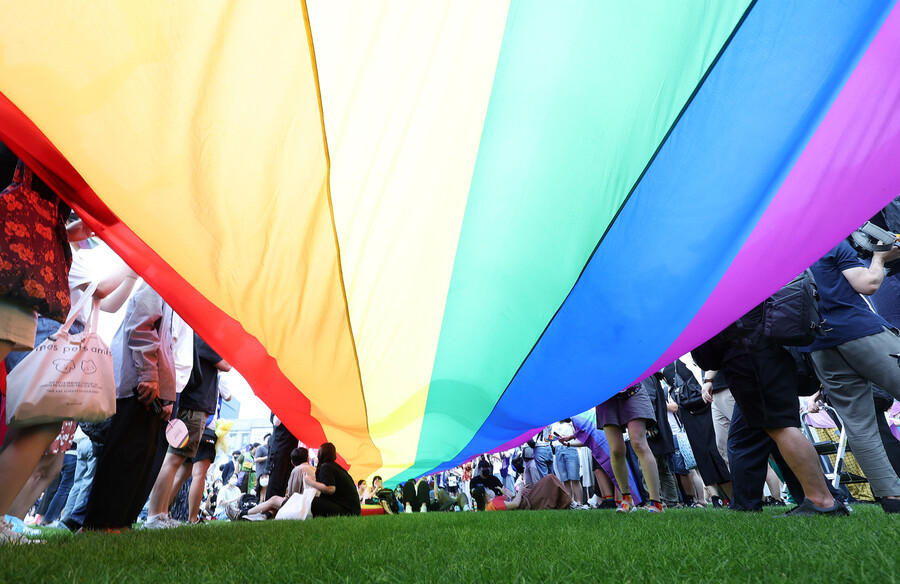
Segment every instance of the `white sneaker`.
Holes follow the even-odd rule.
[[[167,514],[160,514],[149,517],[142,526],[142,529],[166,529],[174,526],[169,521]]]
[[[171,527],[178,527],[180,526],[184,523],[180,521],[172,518],[167,514],[166,513],[164,521]]]
[[[407,503],[405,506],[405,512],[408,513],[412,513],[412,509],[411,504]]]
[[[471,510],[470,506],[468,504],[464,506],[462,510],[463,512],[467,512]]]
[[[420,508],[420,512],[423,513],[427,512],[427,508],[426,504],[423,503]]]

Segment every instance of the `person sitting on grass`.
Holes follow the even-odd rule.
[[[361,508],[354,481],[344,468],[337,464],[337,455],[335,447],[331,442],[324,442],[318,450],[318,465],[315,479],[304,477],[305,484],[320,491],[320,495],[313,500],[311,510],[314,517],[324,517],[342,515],[361,515]]]
[[[360,502],[362,504],[364,503],[368,489],[367,483],[365,479],[360,479],[357,483],[357,491]]]
[[[278,511],[291,496],[296,493],[303,493],[305,486],[304,477],[315,478],[316,469],[308,461],[308,449],[299,446],[291,452],[291,462],[294,467],[290,476],[286,493],[284,496],[275,495],[259,504],[247,510],[239,510],[233,504],[232,511],[236,519],[259,520],[271,519],[275,517]]]
[[[462,511],[469,511],[470,509],[466,495],[460,491],[454,498],[446,489],[435,487],[435,497],[434,510],[443,512],[452,510],[457,507]]]
[[[401,499],[406,508],[406,512],[426,512],[430,499],[430,488],[425,476],[417,481],[410,479],[403,485]]]
[[[382,476],[377,475],[373,477],[371,486],[367,488],[364,497],[365,504],[380,504],[388,515],[400,512],[399,504],[395,496],[393,491],[384,487]]]
[[[487,492],[493,492],[495,496],[503,496],[503,486],[500,480],[491,473],[493,466],[488,462],[483,460],[478,463],[478,475],[473,478],[470,483],[470,491],[479,511],[484,511],[486,504],[491,498]]]
[[[225,519],[227,516],[227,510],[230,504],[238,502],[242,494],[240,490],[237,486],[237,476],[233,474],[229,477],[227,486],[222,486],[217,494],[217,504],[215,514],[216,519]]]

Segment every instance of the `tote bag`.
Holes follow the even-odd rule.
[[[97,284],[91,284],[77,304],[72,307],[66,320],[59,330],[28,354],[7,377],[7,422],[10,427],[19,427],[66,420],[100,422],[112,416],[116,411],[115,383],[111,351],[97,333],[99,300],[94,300],[89,326],[83,333],[72,335],[69,330],[82,308],[92,299]]]

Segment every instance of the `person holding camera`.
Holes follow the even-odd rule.
[[[874,252],[870,265],[866,267],[845,239],[825,255],[810,268],[816,281],[820,298],[819,307],[825,324],[813,344],[800,350],[811,353],[817,376],[822,383],[831,403],[842,419],[850,446],[883,509],[888,512],[900,513],[900,481],[889,461],[878,431],[872,392],[872,382],[884,389],[896,399],[900,399],[900,368],[894,354],[900,353],[900,332],[872,310],[861,295],[872,296],[881,286],[885,277],[884,264],[900,257],[900,248]]]

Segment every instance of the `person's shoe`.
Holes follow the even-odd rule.
[[[471,511],[471,509],[469,505],[468,504],[464,506],[463,505],[462,511],[465,512]]]
[[[707,505],[703,503],[699,502],[695,502],[691,507],[696,508],[701,508],[706,509],[707,507]]]
[[[617,507],[616,503],[614,499],[603,499],[597,508],[600,509],[616,509]]]
[[[880,500],[880,504],[885,513],[900,513],[900,499],[892,498],[883,498]]]
[[[254,513],[252,514],[246,514],[240,517],[242,520],[249,521],[264,521],[269,518],[263,513]]]
[[[646,509],[648,513],[665,513],[665,508],[661,502],[653,502],[647,505]]]
[[[410,513],[414,512],[412,510],[411,504],[407,503],[406,503],[405,507],[405,511],[406,513]]]
[[[81,529],[81,524],[74,520],[69,517],[65,517],[61,522],[61,526],[65,528],[74,533]]]
[[[172,527],[166,514],[161,514],[157,515],[151,516],[142,524],[141,529],[166,529]]]
[[[849,513],[846,507],[842,502],[835,500],[833,506],[826,508],[822,508],[815,506],[807,497],[801,504],[782,515],[782,517],[813,516],[817,515],[832,516],[847,516]]]
[[[420,508],[420,512],[423,513],[427,512],[427,508],[426,504],[423,503]]]
[[[616,509],[616,513],[628,513],[632,512],[635,508],[631,502],[627,500],[623,500]]]
[[[166,513],[165,518],[166,523],[168,523],[169,527],[178,527],[184,524],[183,523],[183,522],[175,519],[170,516]]]

